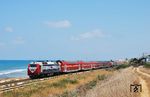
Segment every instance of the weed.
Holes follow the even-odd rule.
[[[150,68],[150,63],[145,63],[144,66],[146,68]]]
[[[121,69],[126,68],[130,66],[131,65],[124,64],[116,66],[117,71],[119,69]]]
[[[109,71],[101,70],[94,70],[91,72],[86,72],[78,74],[74,74],[66,76],[63,76],[63,75],[54,79],[49,80],[42,82],[37,83],[39,84],[32,84],[23,88],[17,89],[13,91],[8,91],[10,92],[3,93],[2,97],[49,97],[78,97],[78,96],[80,92],[83,93],[84,89],[86,93],[86,90],[91,89],[96,86],[97,82],[100,80],[101,80],[105,79],[105,75],[110,74],[110,72]],[[81,90],[80,88],[78,89],[79,86],[81,86]],[[83,92],[81,92],[82,90]]]
[[[75,84],[79,82],[75,79],[66,78],[64,79],[63,79],[50,85],[51,86],[56,87],[65,88],[66,86],[66,84]]]
[[[107,77],[104,75],[98,75],[97,78],[99,80],[103,80]]]

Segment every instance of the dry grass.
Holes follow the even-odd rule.
[[[127,68],[125,69],[113,72],[112,71],[98,70],[86,72],[82,72],[79,74],[73,74],[63,75],[53,79],[45,81],[46,82],[41,82],[37,84],[33,84],[22,89],[20,89],[10,92],[5,93],[1,96],[10,97],[140,97],[140,94],[136,93],[131,93],[130,90],[130,84],[133,84],[134,82],[139,83],[139,80],[136,74],[132,72],[132,68]],[[148,85],[150,86],[150,82]]]
[[[148,77],[138,73],[138,75],[142,77],[142,79],[144,79],[146,81],[149,91],[150,94],[150,77]],[[140,67],[140,71],[142,71],[142,72],[150,74],[150,69],[146,68],[144,68]]]
[[[143,72],[150,74],[150,68],[146,68],[140,67],[140,70]]]
[[[112,71],[99,70],[96,70],[87,72],[82,72],[79,74],[73,74],[63,75],[53,79],[45,81],[46,82],[42,82],[37,84],[33,84],[29,86],[25,86],[27,87],[21,89],[17,89],[13,91],[9,92],[3,94],[3,96],[8,97],[49,97],[60,96],[62,94],[67,93],[74,90],[80,86],[81,86],[90,82],[95,79],[98,75],[107,75],[112,74]]]
[[[108,79],[101,82],[93,89],[89,91],[86,95],[80,97],[138,97],[141,95],[139,94],[131,93],[130,90],[130,84],[131,84],[136,81],[138,82],[140,80],[136,77],[138,76],[134,74],[136,73],[130,72],[133,70],[130,68],[126,68],[128,69],[121,70],[121,71],[116,73],[111,77]]]

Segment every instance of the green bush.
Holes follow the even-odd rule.
[[[150,68],[150,63],[145,63],[144,66],[146,68]]]
[[[119,69],[130,67],[128,66],[130,65],[125,64],[120,65],[116,66],[117,71]]]

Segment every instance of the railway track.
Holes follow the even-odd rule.
[[[0,93],[2,93],[6,92],[11,91],[18,88],[25,88],[23,87],[28,86],[32,84],[39,83],[43,81],[44,81],[56,78],[57,77],[59,76],[54,76],[52,77],[43,78],[37,79],[30,79],[22,80],[18,81],[20,80],[13,82],[1,83],[0,88]]]
[[[24,88],[25,86],[29,86],[29,85],[38,83],[43,82],[47,80],[54,79],[60,76],[67,76],[71,74],[81,74],[87,72],[92,72],[90,71],[81,71],[83,72],[78,72],[66,74],[59,75],[50,77],[43,78],[37,79],[29,79],[29,78],[21,80],[14,81],[8,82],[0,83],[0,93],[2,93],[14,90],[18,88]]]

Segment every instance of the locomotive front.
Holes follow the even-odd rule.
[[[41,63],[39,62],[31,62],[28,66],[28,72],[27,72],[29,77],[32,78],[39,76],[41,73]]]
[[[55,61],[37,61],[35,62],[31,62],[28,66],[28,76],[31,78],[36,78],[41,76],[45,77],[43,76],[51,76],[57,74],[59,74],[61,70],[60,69],[59,63],[58,65]]]

